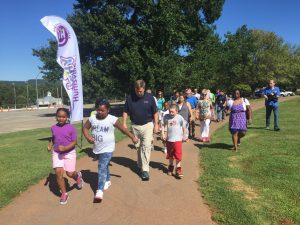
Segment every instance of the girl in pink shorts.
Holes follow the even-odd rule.
[[[48,145],[48,150],[52,151],[52,155],[53,167],[55,171],[56,177],[57,182],[62,194],[61,193],[60,204],[66,204],[69,197],[66,191],[65,183],[63,175],[65,170],[67,175],[67,176],[75,180],[79,189],[81,189],[83,183],[82,176],[81,172],[76,172],[75,168],[76,164],[76,153],[75,146],[77,142],[77,134],[76,130],[73,125],[69,124],[68,121],[69,113],[68,109],[63,108],[59,108],[56,113],[56,117],[57,123],[51,127],[52,137]]]

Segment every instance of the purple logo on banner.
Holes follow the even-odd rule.
[[[56,32],[57,34],[59,47],[63,47],[68,41],[69,37],[69,33],[67,29],[64,26],[60,25],[57,27],[56,28]]]

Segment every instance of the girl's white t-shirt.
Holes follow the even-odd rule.
[[[104,153],[109,152],[113,152],[115,148],[115,137],[114,132],[115,128],[114,125],[118,119],[118,118],[109,114],[106,118],[101,120],[96,118],[96,115],[94,115],[89,118],[89,122],[91,123],[91,133],[95,141],[94,145],[93,146],[93,152],[96,154]]]

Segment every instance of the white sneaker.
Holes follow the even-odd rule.
[[[166,155],[167,153],[167,149],[168,148],[164,147],[164,150],[163,150]]]
[[[106,191],[111,185],[111,181],[107,181],[106,183],[105,181],[104,189],[102,190]]]
[[[94,202],[101,202],[103,199],[103,191],[101,190],[97,190],[94,198]]]

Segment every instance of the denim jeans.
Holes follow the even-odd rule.
[[[272,111],[273,111],[274,115],[274,127],[279,127],[278,124],[278,117],[279,113],[278,106],[266,106],[266,126],[269,127],[270,127],[270,119]]]
[[[219,106],[217,106],[217,120],[221,120],[221,116],[223,121],[225,118],[225,110],[223,106],[223,108]]]
[[[109,165],[109,163],[112,157],[113,153],[111,152],[106,152],[108,153],[103,153],[99,154],[98,161],[98,190],[103,190],[105,183],[106,182],[110,180]]]

